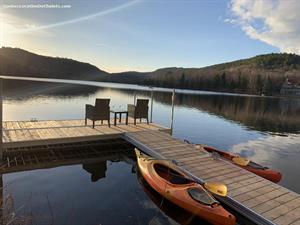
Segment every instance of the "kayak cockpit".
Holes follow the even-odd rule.
[[[157,174],[162,178],[170,183],[179,185],[182,184],[189,184],[194,182],[189,179],[187,179],[184,175],[173,169],[161,164],[157,163],[154,164],[154,169]]]
[[[212,205],[217,204],[219,203],[209,194],[203,189],[198,187],[192,187],[187,190],[188,193],[192,199],[202,204],[208,205]]]
[[[255,169],[265,170],[269,168],[267,167],[261,166],[261,165],[256,163],[252,161],[251,160],[248,164],[248,166],[249,166]]]

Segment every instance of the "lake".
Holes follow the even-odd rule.
[[[183,212],[170,215],[177,210],[173,205],[159,209],[161,200],[156,200],[145,188],[134,168],[134,160],[128,162],[127,158],[133,158],[131,153],[119,155],[117,159],[109,157],[105,160],[86,165],[74,165],[13,173],[3,175],[4,196],[9,196],[18,214],[25,217],[34,215],[34,221],[39,221],[45,224],[169,224],[183,223],[188,216]],[[188,140],[195,143],[201,143],[238,153],[266,166],[282,171],[283,179],[279,184],[300,194],[300,98],[280,98],[225,94],[196,91],[180,91],[176,94],[173,135],[177,138]],[[111,109],[125,109],[128,103],[133,103],[134,97],[141,98],[150,98],[151,93],[149,88],[140,86],[108,83],[100,84],[89,82],[95,86],[88,86],[76,84],[62,84],[22,81],[12,81],[4,83],[4,104],[3,108],[4,120],[29,120],[33,118],[40,120],[55,119],[84,119],[85,104],[94,104],[95,98],[111,98]],[[169,89],[153,88],[154,95],[153,122],[169,126],[171,113],[171,93]]]

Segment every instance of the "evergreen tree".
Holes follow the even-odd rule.
[[[221,84],[224,89],[226,86],[226,75],[224,71],[221,76]]]
[[[265,79],[264,84],[262,89],[262,93],[266,95],[271,95],[272,93],[272,81],[269,76]]]
[[[214,86],[215,88],[219,88],[221,85],[220,86],[221,82],[221,79],[219,74],[216,74],[215,78],[214,79]]]
[[[182,72],[181,77],[179,83],[180,81],[179,86],[180,87],[184,87],[185,85],[185,74],[183,73]]]
[[[255,87],[254,86],[256,93],[261,94],[262,92],[263,85],[264,85],[260,74],[258,74],[256,78]]]
[[[242,77],[241,78],[241,82],[240,86],[241,90],[246,91],[247,93],[248,85],[248,79],[244,76]]]

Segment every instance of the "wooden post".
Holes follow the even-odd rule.
[[[2,124],[3,122],[3,102],[2,97],[4,96],[2,96],[3,80],[4,79],[0,78],[0,161],[4,160],[3,159],[3,142],[2,138],[3,134],[3,126],[2,128],[3,124]]]
[[[171,136],[173,133],[173,127],[174,117],[174,113],[175,99],[175,89],[173,89],[172,98],[172,103],[171,110],[172,108],[171,113],[171,126],[170,124],[171,132]]]
[[[150,119],[150,123],[152,123],[153,113],[153,90],[151,90],[151,108]]]

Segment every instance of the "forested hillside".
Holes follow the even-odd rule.
[[[300,81],[300,56],[292,54],[270,54],[266,55],[262,55],[247,59],[201,68],[166,68],[157,70],[151,73],[151,76],[147,78],[146,83],[155,86],[171,87],[192,89],[208,90],[260,94],[274,94],[279,93],[282,83],[285,81],[286,77]]]
[[[47,78],[70,79],[86,80],[110,82],[126,83],[174,88],[217,91],[258,94],[268,94],[266,95],[278,94],[283,83],[287,77],[300,82],[300,56],[293,54],[272,54],[260,55],[252,58],[226,63],[200,68],[175,68],[177,67],[159,69],[155,71],[142,73],[136,72],[108,73],[90,64],[63,58],[41,56],[21,49],[11,48],[0,48],[0,74],[10,76],[42,77]]]
[[[0,74],[10,76],[15,76],[38,77],[47,78],[70,79],[95,80],[99,80],[104,79],[107,73],[88,63],[84,63],[70,59],[54,57],[50,57],[38,55],[21,49],[15,48],[10,48],[2,47],[0,50]]]

